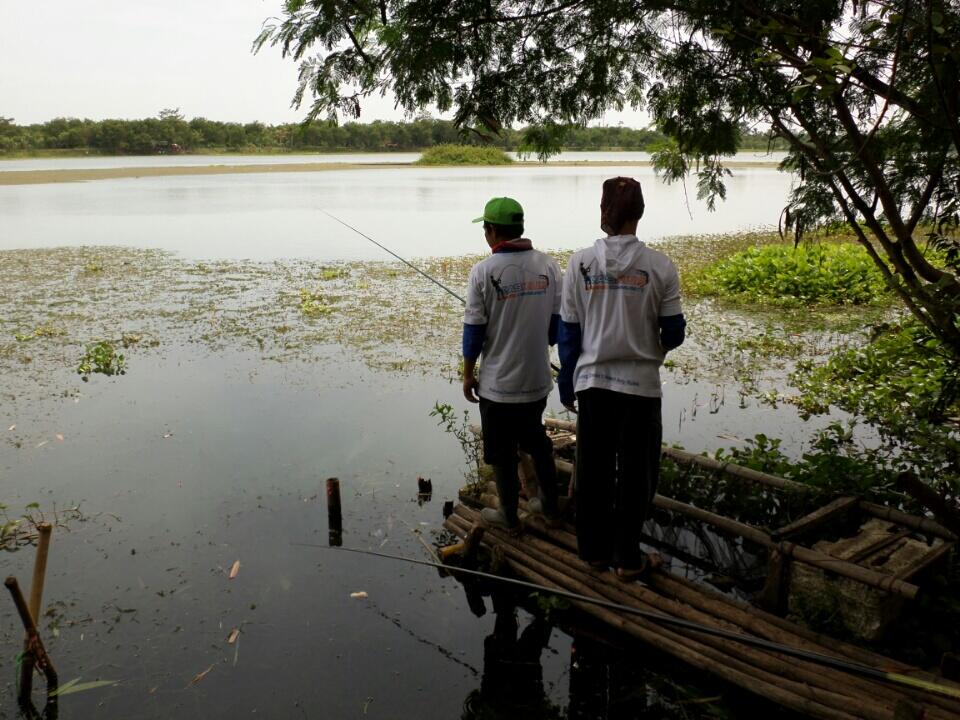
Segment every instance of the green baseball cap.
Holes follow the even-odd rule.
[[[507,197],[492,198],[485,206],[483,215],[473,220],[474,223],[481,222],[486,222],[497,225],[519,225],[524,223],[524,212],[522,206],[514,199]]]

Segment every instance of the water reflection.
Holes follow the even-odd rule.
[[[716,717],[723,697],[711,691],[705,696],[702,687],[684,686],[678,679],[680,670],[653,649],[634,645],[624,646],[606,630],[586,623],[585,619],[560,610],[547,614],[529,597],[491,581],[471,577],[460,580],[474,616],[484,617],[490,605],[495,618],[492,632],[483,641],[483,669],[479,687],[470,691],[464,700],[461,720],[510,720],[521,717],[527,720],[634,720],[638,718],[682,718],[687,719]],[[554,651],[550,642],[552,637],[558,638],[557,646],[570,649],[558,684],[567,676],[567,691],[544,682],[544,657]]]
[[[542,615],[534,615],[521,632],[518,614],[518,604],[514,594],[495,588],[489,594],[495,616],[494,630],[484,641],[483,672],[480,687],[471,691],[464,701],[462,720],[482,720],[523,716],[530,720],[563,718],[562,710],[548,700],[544,685],[541,655],[548,644],[554,627]],[[486,609],[480,583],[469,580],[463,583],[471,610],[479,616],[485,614]]]

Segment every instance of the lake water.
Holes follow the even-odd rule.
[[[420,158],[420,152],[393,152],[389,153],[332,153],[269,155],[250,154],[222,155],[205,155],[99,156],[50,158],[0,159],[0,171],[150,167],[171,167],[319,163],[380,164],[409,164]],[[651,154],[644,152],[578,151],[560,153],[550,158],[550,162],[648,162]],[[731,158],[740,163],[749,162],[778,163],[784,156],[783,152],[744,151]],[[511,152],[508,155],[521,162],[537,162],[535,157]]]
[[[317,261],[391,259],[323,214],[325,208],[407,257],[457,256],[482,250],[482,233],[471,222],[491,195],[510,194],[526,206],[529,236],[543,248],[580,248],[595,238],[601,180],[621,172],[641,178],[647,200],[642,237],[724,232],[775,225],[790,179],[767,167],[735,170],[726,204],[709,214],[691,188],[661,185],[647,168],[529,166],[492,169],[380,169],[281,174],[190,176],[0,187],[0,250],[88,245],[170,249],[194,275],[194,286],[176,285],[158,306],[145,298],[153,276],[128,261],[98,270],[93,257],[72,256],[34,288],[20,280],[34,256],[6,264],[0,296],[0,500],[13,518],[35,501],[48,518],[59,511],[65,525],[55,530],[41,628],[62,680],[115,680],[119,684],[62,698],[60,718],[512,718],[520,707],[529,718],[697,717],[697,707],[671,705],[675,700],[723,695],[722,706],[732,716],[750,717],[733,692],[675,669],[653,653],[598,646],[594,633],[561,625],[549,627],[536,655],[522,658],[541,671],[535,692],[520,704],[502,706],[513,690],[491,655],[491,642],[508,610],[475,616],[459,584],[430,570],[298,544],[327,544],[324,479],[335,475],[342,481],[345,545],[423,558],[421,541],[439,544],[442,502],[454,499],[463,480],[463,456],[454,438],[442,432],[428,413],[438,400],[467,410],[458,384],[435,370],[393,372],[363,361],[380,348],[374,341],[315,339],[295,361],[270,356],[295,323],[321,328],[326,320],[304,320],[293,303],[290,318],[264,320],[243,343],[222,329],[286,297],[235,268],[209,271],[195,261],[253,259],[286,274],[307,263],[288,291],[316,281]],[[700,450],[763,431],[797,448],[812,429],[789,410],[738,402],[719,385],[666,375],[665,439]],[[423,354],[456,355],[457,304],[427,285],[417,311],[426,326],[408,340]],[[126,333],[158,338],[156,348],[141,340],[127,348],[127,375],[81,382],[75,370],[84,342]],[[0,602],[0,720],[15,717],[13,660],[22,637],[9,602]],[[179,302],[218,276],[233,282],[189,316],[177,318]],[[27,585],[34,551],[0,552],[1,570]],[[75,333],[58,346],[56,338],[10,339],[37,323]],[[427,307],[452,303],[452,328],[431,328]],[[427,503],[418,503],[416,478],[432,477],[435,494]],[[706,352],[710,335],[695,329],[691,353]],[[528,611],[518,611],[520,631],[535,622]],[[231,581],[228,570],[239,559],[240,573]]]
[[[536,165],[494,168],[410,168],[229,175],[153,177],[39,185],[0,186],[0,249],[49,247],[67,245],[114,245],[168,249],[194,259],[237,258],[260,260],[296,257],[326,260],[386,260],[384,252],[336,223],[321,211],[328,211],[404,256],[458,256],[483,249],[482,231],[471,223],[491,196],[511,195],[525,207],[527,236],[543,249],[577,249],[599,237],[599,195],[603,179],[619,174],[637,177],[643,185],[647,207],[638,235],[652,242],[667,236],[719,233],[776,226],[790,187],[790,176],[778,172],[774,166],[737,168],[728,182],[728,199],[711,212],[696,197],[696,183],[664,185],[649,167],[554,167]]]

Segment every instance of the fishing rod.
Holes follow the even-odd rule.
[[[960,700],[960,688],[883,670],[859,663],[755,637],[713,627],[656,612],[648,611],[607,600],[591,597],[559,588],[546,587],[535,583],[476,570],[455,567],[440,563],[356,548],[338,547],[307,543],[290,543],[294,545],[349,552],[441,569],[453,573],[462,573],[525,588],[638,616],[656,622],[734,641],[746,645],[794,657],[863,677],[922,690]]]
[[[436,279],[388,248],[354,227],[325,210],[321,209],[324,214],[373,243],[424,277],[437,285],[465,305],[467,300]]]
[[[321,209],[322,212],[332,219],[363,237],[393,256],[412,269],[438,286],[457,299],[466,306],[466,300],[461,296],[439,281],[385,246],[372,238],[361,231],[325,210]],[[550,366],[553,371],[559,374],[560,368],[551,362]]]

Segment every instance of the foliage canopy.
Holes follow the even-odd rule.
[[[644,106],[671,140],[656,156],[658,167],[669,181],[697,171],[699,194],[710,202],[725,195],[723,157],[736,151],[742,128],[759,123],[791,146],[784,168],[796,172],[799,181],[782,216],[782,226],[799,242],[805,230],[836,217],[847,222],[886,279],[925,328],[955,359],[960,358],[958,220],[960,216],[960,47],[950,39],[960,36],[960,6],[953,0],[850,1],[646,0],[287,0],[283,17],[265,25],[253,49],[275,44],[301,64],[295,105],[312,96],[309,116],[345,114],[356,118],[363,98],[390,90],[410,114],[430,105],[453,112],[456,124],[490,139],[512,124],[527,124],[527,142],[547,153],[560,146],[566,133],[609,110]],[[940,249],[935,262],[925,253],[927,243]]]

